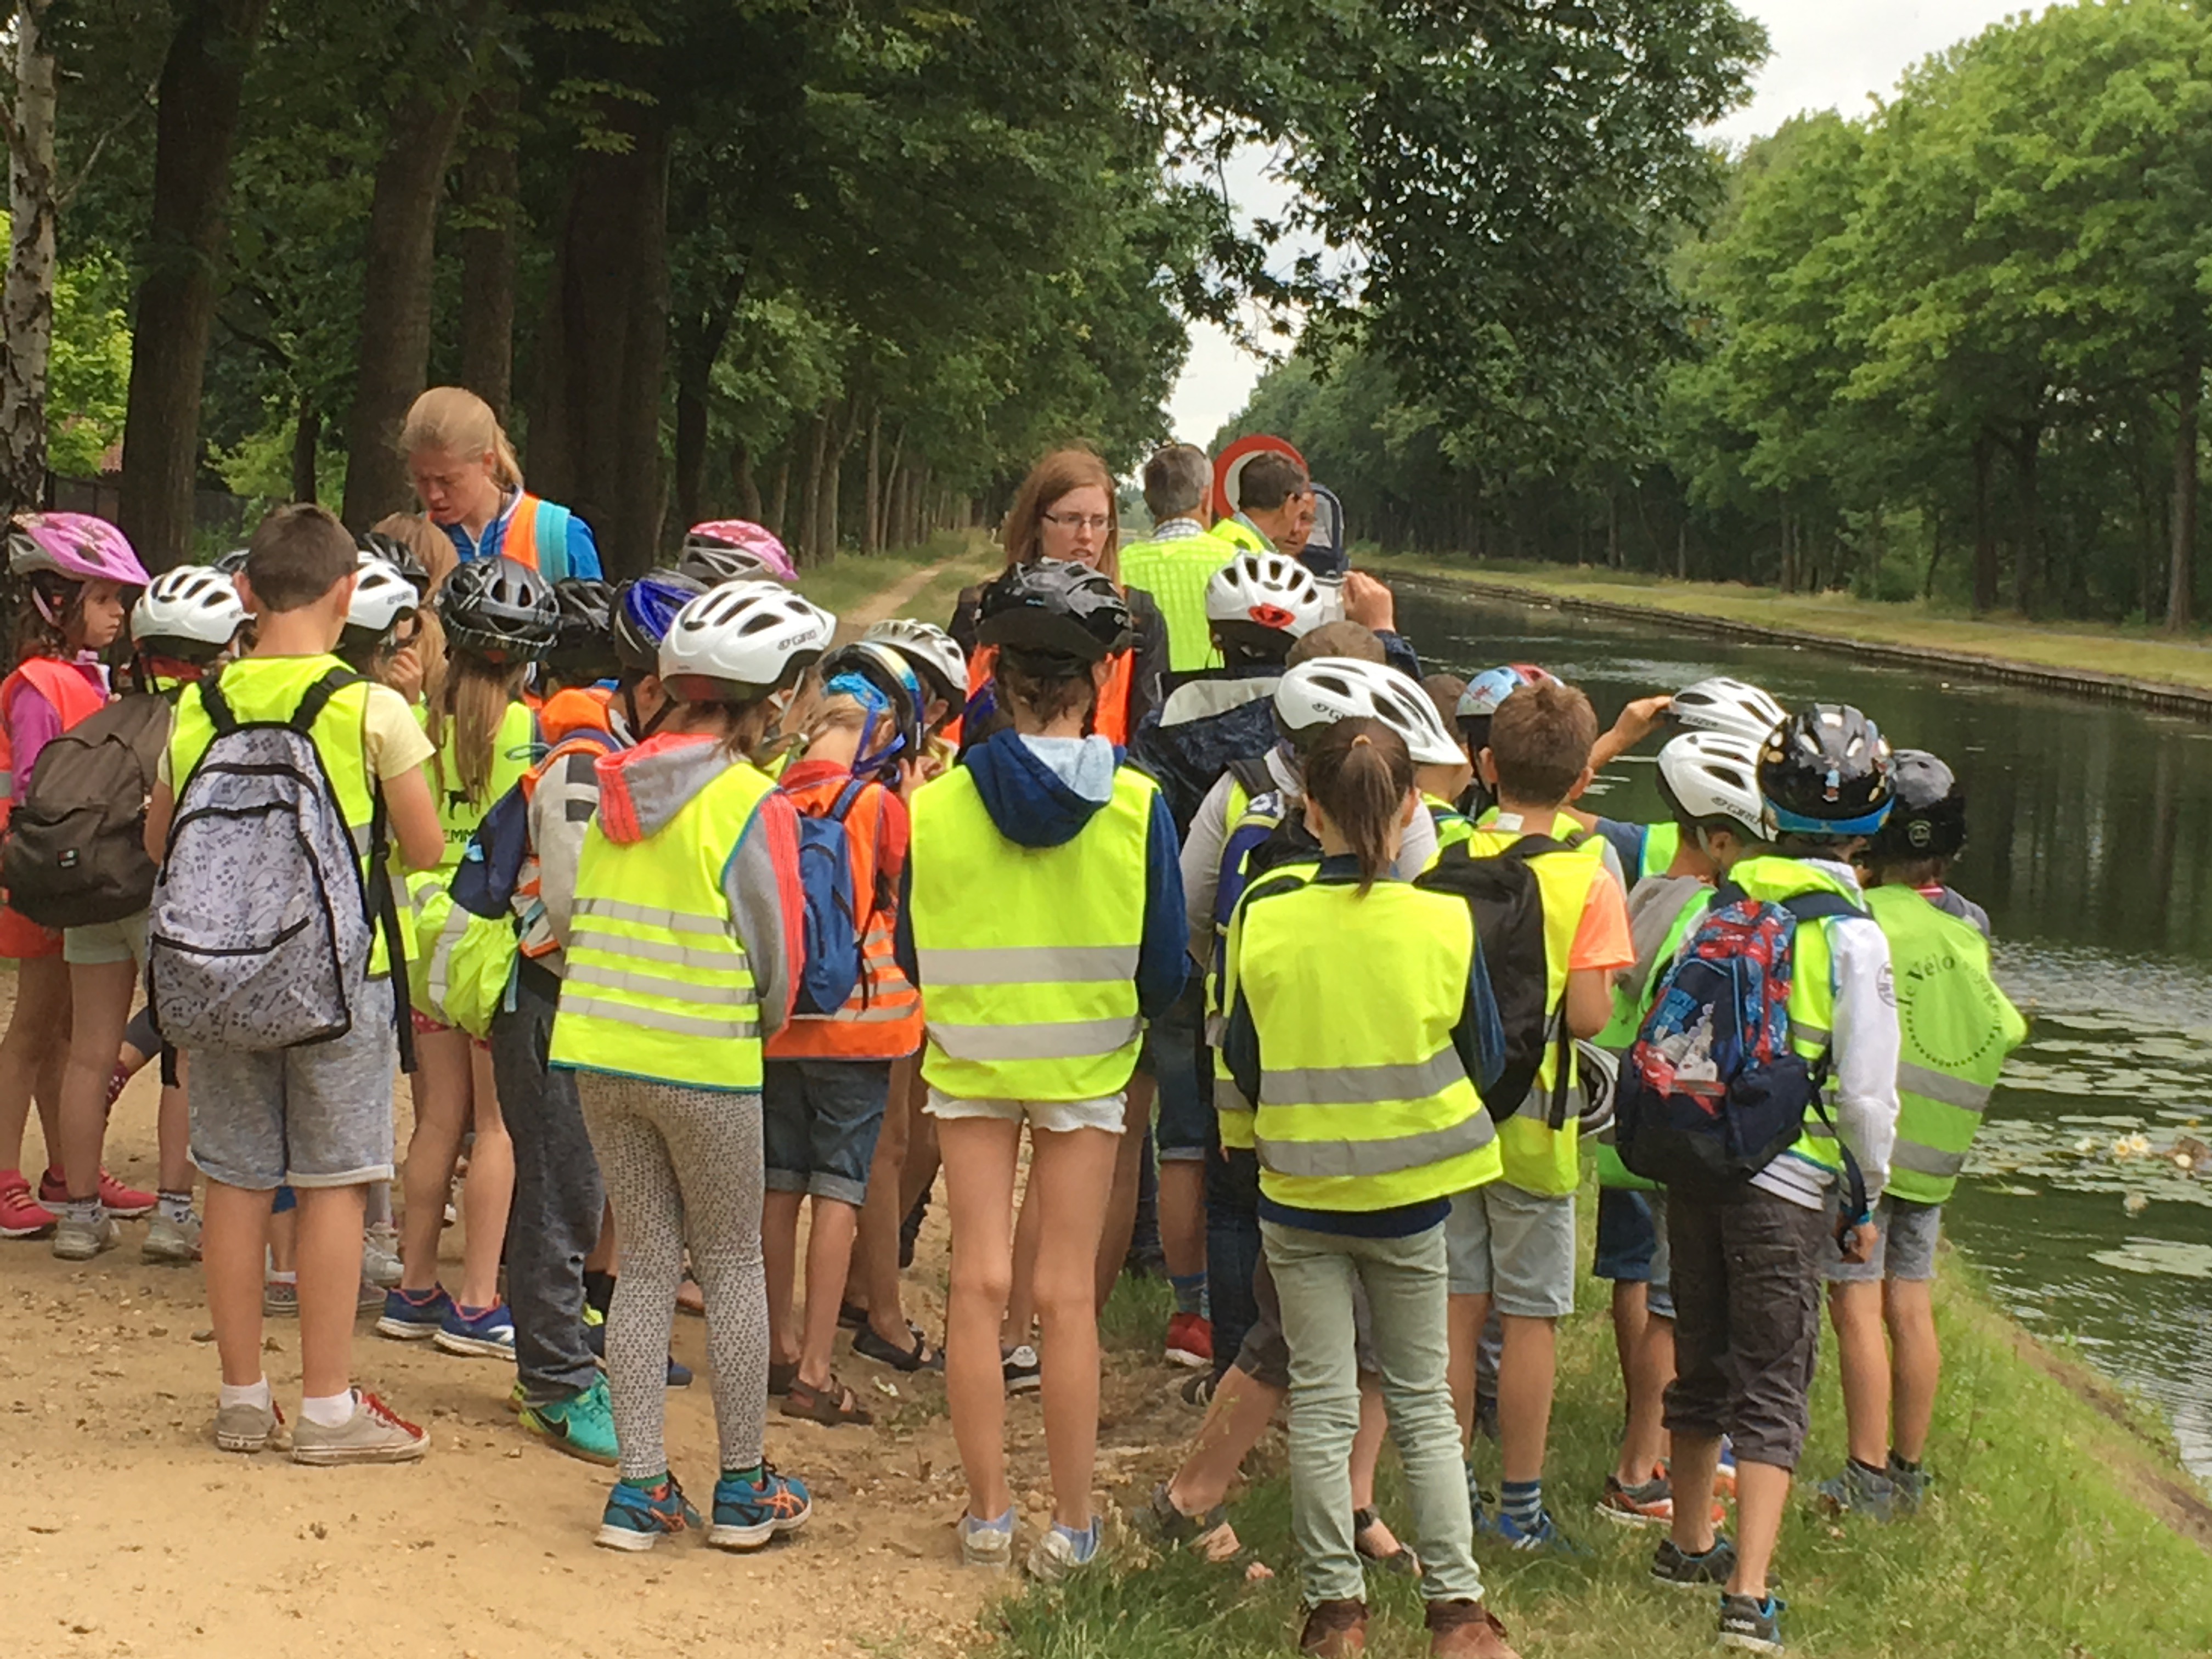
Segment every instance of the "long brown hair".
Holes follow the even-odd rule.
[[[1405,740],[1391,726],[1374,719],[1349,719],[1328,727],[1303,759],[1305,798],[1317,804],[1352,848],[1360,869],[1359,892],[1364,896],[1390,866],[1389,834],[1401,820],[1407,798],[1414,785],[1414,767]]]
[[[1035,465],[1023,483],[1004,521],[1003,534],[1008,567],[1030,562],[1040,556],[1042,517],[1056,501],[1077,489],[1097,486],[1105,493],[1109,521],[1097,568],[1120,586],[1117,497],[1115,482],[1102,459],[1088,448],[1069,447],[1049,452]]]
[[[526,668],[496,665],[468,652],[457,652],[448,659],[443,693],[428,702],[428,734],[439,749],[433,758],[440,799],[458,787],[471,806],[489,805],[489,786],[497,757],[497,743],[507,708],[520,695]],[[446,777],[446,744],[450,722],[457,777]]]

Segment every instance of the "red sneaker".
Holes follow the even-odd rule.
[[[1210,1321],[1197,1314],[1178,1312],[1172,1316],[1167,1329],[1164,1356],[1170,1363],[1193,1369],[1210,1369],[1214,1360]]]
[[[104,1166],[99,1176],[99,1196],[106,1212],[114,1218],[127,1219],[140,1218],[156,1208],[158,1195],[128,1187],[112,1176]],[[49,1167],[43,1175],[40,1185],[40,1202],[52,1206],[68,1200],[66,1180],[60,1170]]]
[[[33,1200],[27,1178],[17,1170],[0,1170],[0,1238],[21,1239],[44,1237],[57,1225],[58,1217]]]

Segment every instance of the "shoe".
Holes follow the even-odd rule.
[[[1817,1502],[1834,1514],[1857,1513],[1880,1523],[1887,1523],[1896,1517],[1896,1487],[1887,1473],[1878,1473],[1853,1460],[1848,1460],[1840,1474],[1819,1483],[1816,1489]]]
[[[264,1316],[280,1317],[296,1316],[298,1310],[297,1284],[292,1279],[279,1280],[271,1279],[264,1281]]]
[[[1041,1387],[1041,1373],[1038,1358],[1035,1349],[1028,1345],[1019,1345],[1005,1356],[1002,1364],[1006,1392],[1011,1396],[1038,1392]]]
[[[963,1566],[1003,1574],[1011,1569],[1017,1512],[1011,1506],[999,1519],[990,1521],[980,1520],[963,1511],[958,1530],[961,1559]]]
[[[618,1461],[618,1447],[606,1382],[603,1377],[595,1377],[589,1387],[563,1401],[539,1405],[520,1404],[517,1417],[523,1429],[550,1442],[557,1449],[581,1461],[605,1466],[615,1466]]]
[[[1365,1650],[1367,1608],[1364,1602],[1352,1600],[1328,1600],[1308,1608],[1298,1641],[1299,1651],[1319,1659],[1344,1659]]]
[[[1523,1529],[1502,1508],[1488,1523],[1488,1530],[1510,1548],[1517,1552],[1579,1558],[1587,1552],[1561,1532],[1547,1509],[1540,1512],[1534,1527]]]
[[[1785,1604],[1770,1594],[1763,1601],[1749,1597],[1723,1594],[1717,1637],[1720,1646],[1762,1654],[1778,1655],[1785,1650],[1779,1627],[1778,1616]]]
[[[88,1261],[120,1242],[115,1218],[104,1212],[89,1220],[63,1214],[58,1220],[51,1248],[54,1258],[71,1261]]]
[[[159,1195],[125,1186],[103,1167],[99,1172],[98,1195],[107,1213],[118,1219],[136,1219],[157,1208]],[[40,1202],[50,1208],[56,1208],[68,1199],[66,1179],[58,1169],[48,1168],[42,1176],[40,1186]]]
[[[1178,1393],[1184,1403],[1202,1409],[1209,1407],[1218,1387],[1218,1378],[1209,1370],[1188,1378],[1180,1387]]]
[[[188,1265],[200,1261],[202,1220],[196,1212],[179,1223],[157,1209],[151,1219],[141,1250],[142,1261],[149,1264]]]
[[[1212,1369],[1213,1352],[1210,1322],[1199,1314],[1178,1312],[1172,1316],[1167,1328],[1165,1358],[1169,1363],[1192,1369]]]
[[[1650,1568],[1650,1576],[1656,1582],[1674,1588],[1698,1589],[1723,1586],[1734,1571],[1737,1550],[1728,1538],[1717,1533],[1711,1547],[1701,1554],[1693,1555],[1681,1550],[1670,1537],[1661,1540]]]
[[[401,1281],[402,1273],[397,1229],[387,1224],[367,1229],[364,1238],[362,1277],[386,1291],[396,1288]]]
[[[1463,1461],[1463,1469],[1468,1494],[1473,1534],[1479,1535],[1491,1530],[1486,1506],[1494,1499],[1494,1495],[1486,1492],[1480,1486],[1478,1474],[1472,1463]]]
[[[272,1401],[267,1408],[248,1404],[219,1407],[214,1422],[214,1438],[218,1448],[224,1451],[250,1455],[264,1451],[285,1424],[280,1408]]]
[[[1604,1496],[1595,1507],[1601,1517],[1618,1524],[1632,1526],[1671,1526],[1674,1512],[1670,1483],[1663,1474],[1636,1486],[1624,1486],[1614,1474],[1606,1476]]]
[[[718,1480],[713,1497],[712,1518],[706,1540],[711,1547],[740,1552],[761,1549],[777,1537],[803,1529],[811,1516],[811,1496],[803,1481],[781,1475],[763,1462],[757,1481],[726,1474]]]
[[[1506,1641],[1504,1626],[1481,1601],[1450,1600],[1429,1601],[1425,1623],[1431,1634],[1431,1659],[1519,1659]]]
[[[1893,1452],[1890,1455],[1887,1472],[1894,1491],[1896,1510],[1900,1513],[1911,1515],[1921,1508],[1932,1485],[1932,1476],[1924,1467],[1906,1468]]]
[[[0,1238],[20,1239],[43,1237],[57,1225],[58,1216],[33,1198],[29,1182],[19,1170],[0,1171]]]
[[[347,1423],[335,1428],[325,1428],[303,1417],[293,1432],[292,1460],[296,1462],[316,1467],[405,1462],[420,1459],[427,1451],[429,1438],[424,1431],[394,1414],[374,1394],[356,1389],[354,1413]]]
[[[659,1485],[644,1488],[626,1481],[617,1481],[606,1504],[595,1541],[602,1547],[632,1553],[650,1550],[663,1536],[699,1528],[702,1523],[698,1511],[687,1501],[673,1476],[665,1476]]]
[[[485,1357],[511,1360],[514,1354],[514,1328],[512,1315],[503,1303],[472,1311],[450,1300],[432,1340],[441,1351],[466,1357]]]
[[[1093,1565],[1098,1558],[1103,1534],[1099,1517],[1094,1516],[1087,1528],[1078,1534],[1056,1522],[1048,1527],[1028,1555],[1026,1565],[1029,1577],[1045,1584],[1057,1583],[1073,1572]]]
[[[441,1329],[447,1310],[453,1304],[441,1285],[426,1291],[414,1291],[395,1287],[386,1294],[383,1311],[374,1327],[379,1334],[400,1340],[422,1340],[434,1339]]]
[[[695,1375],[690,1369],[677,1360],[671,1355],[666,1363],[665,1386],[671,1389],[686,1388],[691,1385]]]

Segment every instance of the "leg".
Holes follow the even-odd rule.
[[[1159,1167],[1159,1203],[1162,1243],[1170,1276],[1178,1278],[1206,1273],[1205,1166],[1201,1158],[1164,1158]]]
[[[1042,1210],[1035,1200],[1034,1164],[1036,1141],[1031,1134],[1031,1170],[1017,1218],[1012,1249],[1012,1282],[1006,1307],[1002,1341],[1008,1348],[1030,1345],[1036,1339],[1035,1268],[1044,1227]]]
[[[1262,1222],[1266,1256],[1278,1290],[1291,1357],[1291,1411],[1289,1439],[1294,1532],[1301,1549],[1303,1595],[1309,1607],[1332,1601],[1364,1601],[1364,1576],[1353,1542],[1350,1456],[1359,1414],[1352,1304],[1353,1260],[1343,1249],[1352,1241]],[[1461,1516],[1466,1516],[1463,1480]]]
[[[1256,1155],[1248,1149],[1214,1147],[1205,1164],[1206,1263],[1216,1379],[1221,1379],[1238,1355],[1256,1316],[1252,1287],[1261,1257]]]
[[[951,1227],[951,1255],[946,1341],[946,1390],[949,1412],[969,1491],[968,1514],[978,1521],[994,1521],[1012,1507],[1012,1498],[1005,1476],[1004,1381],[999,1336],[1013,1286],[1012,1195],[1021,1131],[1020,1122],[991,1116],[939,1119],[939,1134]]]
[[[806,1272],[806,1310],[800,1347],[800,1378],[811,1389],[828,1389],[841,1303],[852,1262],[853,1249],[889,1096],[891,1068],[889,1060],[798,1060],[807,1103],[806,1188],[812,1196]]]
[[[1885,1316],[1892,1346],[1893,1429],[1890,1443],[1898,1458],[1917,1466],[1924,1457],[1941,1375],[1941,1352],[1932,1311],[1932,1282],[1926,1280],[1891,1279],[1885,1286]]]
[[[164,1193],[190,1194],[194,1185],[194,1173],[190,1157],[188,1056],[178,1054],[179,1085],[162,1087],[159,1101],[157,1123],[159,1188]]]
[[[298,1192],[297,1270],[303,1395],[311,1400],[344,1394],[350,1386],[350,1353],[360,1285],[365,1194],[364,1186],[302,1187]]]
[[[1115,1139],[1109,1206],[1104,1214],[1095,1267],[1095,1308],[1103,1310],[1120,1275],[1129,1249],[1136,1210],[1141,1158],[1156,1090],[1155,1079],[1140,1071],[1131,1078],[1126,1098],[1122,1133]]]
[[[1627,1414],[1615,1476],[1625,1486],[1647,1482],[1665,1454],[1662,1414],[1664,1391],[1674,1369],[1673,1320],[1654,1315],[1646,1318],[1638,1345],[1628,1359]]]
[[[514,1148],[502,1116],[489,1052],[471,1042],[468,1050],[475,1134],[463,1196],[465,1232],[463,1281],[459,1301],[471,1310],[499,1306],[499,1274],[514,1195],[515,1172]]]
[[[215,1328],[223,1382],[240,1387],[252,1385],[264,1376],[262,1328],[265,1239],[269,1224],[273,1189],[250,1189],[231,1186],[210,1176],[208,1186],[202,1243],[210,1321]]]
[[[795,1312],[797,1280],[798,1224],[805,1200],[804,1191],[770,1188],[764,1192],[762,1239],[771,1358],[778,1365],[794,1365],[799,1359],[800,1339]]]
[[[1091,1525],[1090,1498],[1097,1439],[1100,1377],[1096,1268],[1106,1252],[1103,1238],[1121,1145],[1131,1137],[1094,1127],[1040,1132],[1034,1136],[1030,1196],[1053,1221],[1040,1242],[1033,1282],[1043,1337],[1040,1352],[1045,1434],[1054,1498],[1054,1522],[1082,1533]]]
[[[471,1092],[471,1067],[467,1035],[456,1028],[416,1033],[417,1068],[410,1079],[415,1117],[404,1169],[402,1231],[403,1290],[428,1293],[439,1283],[439,1252],[444,1212]]]
[[[664,1440],[666,1356],[674,1319],[674,1296],[682,1274],[684,1207],[667,1146],[651,1121],[646,1097],[656,1085],[594,1073],[580,1073],[577,1079],[584,1115],[609,1196],[627,1241],[625,1267],[610,1309],[605,1335],[607,1372],[623,1479],[646,1483],[658,1482],[669,1470]]]
[[[799,1353],[800,1379],[811,1388],[821,1389],[829,1388],[842,1286],[846,1282],[860,1212],[856,1206],[817,1194],[812,1199],[806,1266],[807,1294]]]
[[[1556,1371],[1556,1320],[1501,1315],[1505,1340],[1498,1390],[1501,1455],[1504,1480],[1514,1483],[1540,1480],[1544,1468]]]
[[[1890,1409],[1890,1361],[1884,1343],[1883,1287],[1879,1282],[1837,1283],[1830,1287],[1830,1310],[1838,1340],[1838,1368],[1845,1411],[1848,1452],[1853,1460],[1877,1472],[1887,1467]]]
[[[874,1334],[896,1349],[907,1349],[912,1341],[903,1311],[898,1260],[902,1174],[910,1139],[910,1118],[907,1104],[918,1061],[912,1055],[892,1065],[883,1128],[877,1141],[858,1225],[853,1266],[845,1298],[866,1308]]]
[[[1670,1252],[1671,1289],[1675,1311],[1676,1374],[1663,1395],[1663,1424],[1673,1444],[1670,1473],[1674,1508],[1671,1536],[1685,1554],[1703,1555],[1713,1547],[1712,1496],[1729,1395],[1723,1369],[1730,1339],[1729,1259],[1723,1232],[1723,1206],[1691,1200],[1670,1193],[1665,1218]]]
[[[1286,1390],[1260,1382],[1233,1365],[1217,1389],[1206,1418],[1183,1462],[1169,1482],[1170,1497],[1176,1510],[1186,1515],[1201,1515],[1224,1502],[1245,1457],[1260,1441],[1286,1398]]]
[[[107,1117],[107,1090],[129,1018],[137,978],[136,961],[127,957],[119,962],[73,964],[68,968],[72,1020],[59,1101],[62,1162],[70,1201],[98,1203],[100,1190],[99,1176]]]
[[[58,1122],[58,1091],[44,1086],[43,1073],[50,1057],[65,1050],[70,1022],[70,982],[67,967],[58,952],[51,956],[20,960],[15,978],[15,1000],[4,1037],[0,1039],[0,1157],[7,1159],[4,1168],[22,1170],[22,1144],[34,1092],[38,1096],[45,1140],[45,1156],[40,1168],[57,1163],[63,1152]],[[37,1171],[33,1170],[30,1185],[38,1187]]]

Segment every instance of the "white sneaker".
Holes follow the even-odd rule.
[[[368,1228],[364,1240],[362,1272],[364,1279],[386,1291],[401,1283],[402,1266],[398,1252],[398,1229],[388,1223]]]
[[[90,1222],[64,1214],[58,1218],[52,1245],[52,1254],[57,1259],[73,1261],[89,1261],[118,1243],[118,1228],[114,1218],[103,1210]]]
[[[397,1416],[373,1394],[356,1389],[352,1418],[337,1428],[325,1428],[302,1415],[293,1432],[292,1460],[297,1463],[325,1467],[354,1464],[400,1462],[418,1460],[427,1452],[428,1440],[426,1431]]]
[[[1039,1358],[1034,1347],[1027,1345],[1015,1346],[1001,1361],[1006,1391],[1010,1396],[1037,1392],[1041,1387],[1041,1372]]]
[[[996,1521],[981,1521],[963,1511],[959,1524],[959,1542],[963,1566],[1002,1574],[1012,1570],[1016,1512],[1011,1508]]]
[[[202,1219],[195,1212],[180,1223],[157,1210],[151,1218],[142,1247],[142,1259],[144,1262],[188,1265],[201,1260]]]

